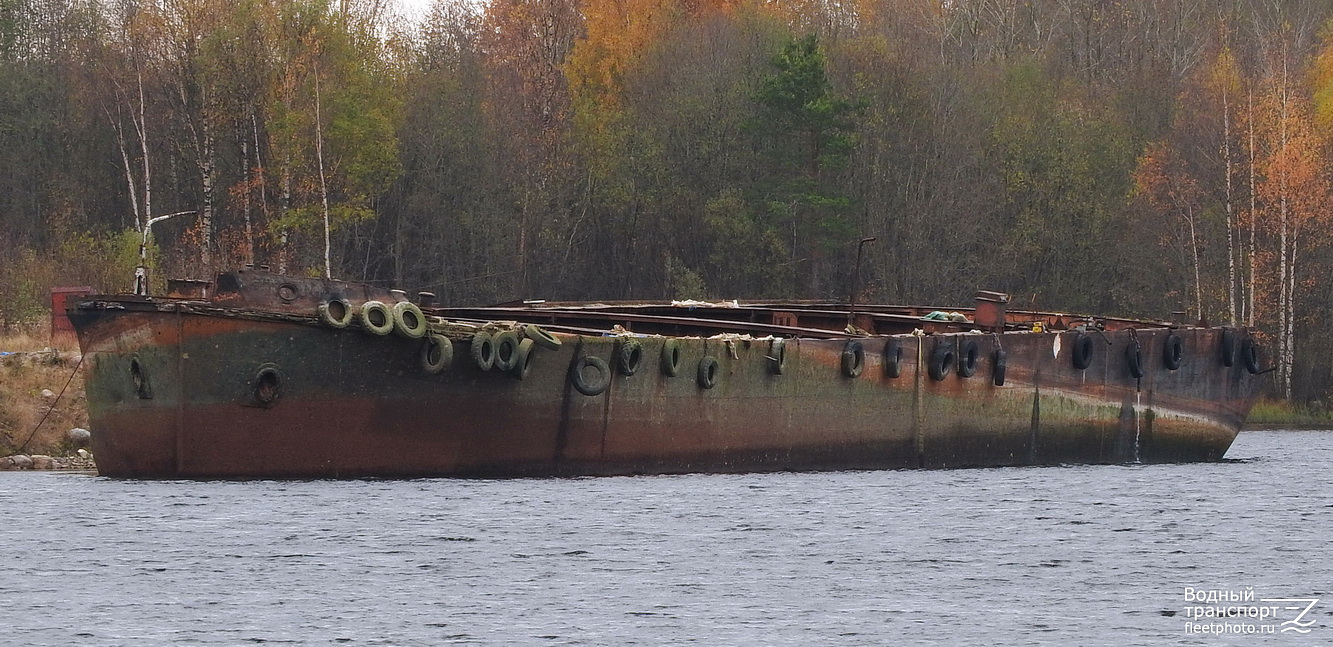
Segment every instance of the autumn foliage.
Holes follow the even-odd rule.
[[[1313,402],[1333,396],[1333,353],[1319,324],[1333,314],[1328,218],[1333,138],[1333,41],[1322,37],[1332,8],[1318,3],[996,2],[981,1],[545,0],[438,1],[423,15],[406,16],[391,0],[9,0],[0,4],[0,318],[5,326],[40,318],[46,287],[54,283],[127,290],[144,222],[169,214],[152,229],[151,277],[202,276],[243,262],[436,293],[448,303],[484,303],[517,298],[592,299],[777,297],[847,299],[858,241],[868,236],[861,299],[964,304],[978,288],[1008,291],[1018,306],[1252,325],[1263,334],[1278,393]]]

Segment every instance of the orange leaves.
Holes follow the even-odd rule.
[[[1192,210],[1203,196],[1198,181],[1190,174],[1181,157],[1174,149],[1165,143],[1160,142],[1150,146],[1147,152],[1140,158],[1139,163],[1133,174],[1135,190],[1148,201],[1155,211],[1168,212],[1179,210]]]
[[[481,45],[485,57],[489,89],[486,101],[487,113],[497,120],[496,128],[502,132],[522,133],[530,142],[515,142],[517,150],[525,165],[533,167],[554,148],[558,130],[566,120],[568,109],[568,92],[563,67],[579,31],[580,19],[574,0],[496,0],[487,6],[483,22]]]
[[[585,26],[584,35],[579,41],[569,64],[569,75],[573,92],[577,94],[595,94],[603,101],[616,101],[619,93],[621,76],[682,10],[676,0],[590,0],[583,5]]]
[[[1267,276],[1257,274],[1251,279],[1262,286],[1265,297],[1272,294],[1271,284],[1276,274],[1277,354],[1277,383],[1285,397],[1291,397],[1296,338],[1297,304],[1302,301],[1301,289],[1311,275],[1306,255],[1317,244],[1328,240],[1327,227],[1316,226],[1327,222],[1329,209],[1333,204],[1328,173],[1327,139],[1319,136],[1315,124],[1316,102],[1311,100],[1311,88],[1298,83],[1288,74],[1289,62],[1283,60],[1255,84],[1265,88],[1256,109],[1250,111],[1251,127],[1259,136],[1251,136],[1251,165],[1259,179],[1253,186],[1256,207],[1253,211],[1253,225],[1264,234],[1268,255],[1256,250],[1256,257],[1268,271]],[[1309,77],[1318,81],[1321,62],[1327,55],[1320,55],[1313,63],[1315,71]]]
[[[743,0],[585,0],[581,6],[584,22],[583,36],[578,40],[567,67],[572,93],[576,96],[593,96],[601,103],[614,106],[619,104],[625,76],[662,37],[668,31],[684,22],[717,13],[732,14],[743,4]]]
[[[1227,285],[1227,310],[1234,320],[1250,320],[1261,309],[1275,319],[1279,333],[1279,383],[1289,384],[1294,317],[1307,269],[1307,254],[1327,236],[1323,225],[1333,204],[1329,172],[1328,139],[1320,136],[1310,89],[1287,72],[1294,62],[1275,58],[1262,72],[1243,69],[1225,46],[1208,67],[1192,77],[1177,102],[1178,111],[1169,137],[1148,147],[1134,174],[1136,191],[1151,213],[1168,217],[1172,232],[1164,242],[1181,250],[1182,264],[1194,265],[1197,309],[1206,310],[1203,294],[1215,292],[1207,285]],[[1228,279],[1224,284],[1218,275],[1221,269],[1203,254],[1210,239],[1219,239],[1225,234]],[[1319,57],[1309,78],[1333,80],[1333,68],[1326,74],[1319,71],[1320,65],[1333,65],[1333,55]]]
[[[1331,198],[1325,142],[1316,134],[1310,103],[1298,94],[1279,85],[1273,89],[1257,108],[1254,118],[1263,126],[1259,129],[1263,136],[1255,153],[1261,179],[1255,188],[1261,205],[1258,215],[1260,226],[1280,235],[1285,232],[1294,236],[1300,234],[1306,223],[1326,220]]]

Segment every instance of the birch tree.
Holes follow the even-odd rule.
[[[391,185],[399,173],[397,128],[401,117],[401,103],[377,34],[376,12],[360,12],[352,3],[341,2],[336,9],[328,0],[296,0],[279,17],[280,30],[276,55],[277,81],[270,103],[272,142],[279,168],[282,214],[275,225],[281,238],[295,231],[317,234],[317,263],[323,275],[332,276],[342,260],[335,257],[339,243],[355,244],[348,239],[337,239],[339,231],[375,217],[375,199]],[[369,270],[365,260],[355,275],[365,275]]]
[[[1259,225],[1274,245],[1269,257],[1276,284],[1269,288],[1276,292],[1278,357],[1276,377],[1279,390],[1285,398],[1291,398],[1299,304],[1308,276],[1306,253],[1319,237],[1324,236],[1331,209],[1328,159],[1313,126],[1310,102],[1283,63],[1269,80],[1271,89],[1261,109],[1266,126],[1261,136],[1267,143],[1258,165],[1260,179],[1256,188],[1260,202]]]

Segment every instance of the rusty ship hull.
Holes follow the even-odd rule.
[[[102,475],[141,478],[507,477],[1202,461],[1222,459],[1246,417],[1258,383],[1255,347],[1247,331],[1051,314],[965,312],[962,322],[922,319],[928,309],[864,306],[850,317],[826,304],[519,304],[497,308],[457,309],[411,304],[402,295],[346,283],[242,270],[222,275],[197,293],[167,297],[96,296],[69,306],[83,351],[94,455]],[[359,321],[368,302],[401,305],[415,330],[385,332],[382,321]],[[483,336],[495,338],[488,361]],[[331,303],[352,311],[327,313]]]

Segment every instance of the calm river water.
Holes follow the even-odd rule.
[[[1179,645],[1333,644],[1333,432],[1263,432],[1242,433],[1224,463],[1187,465],[1111,466],[488,481],[138,482],[64,473],[0,472],[0,645],[237,645],[267,643],[305,645]],[[1254,595],[1252,604],[1277,608],[1276,617],[1225,619],[1273,635],[1202,634],[1191,630],[1195,590]],[[1274,598],[1319,600],[1301,617],[1306,602],[1258,602]]]

